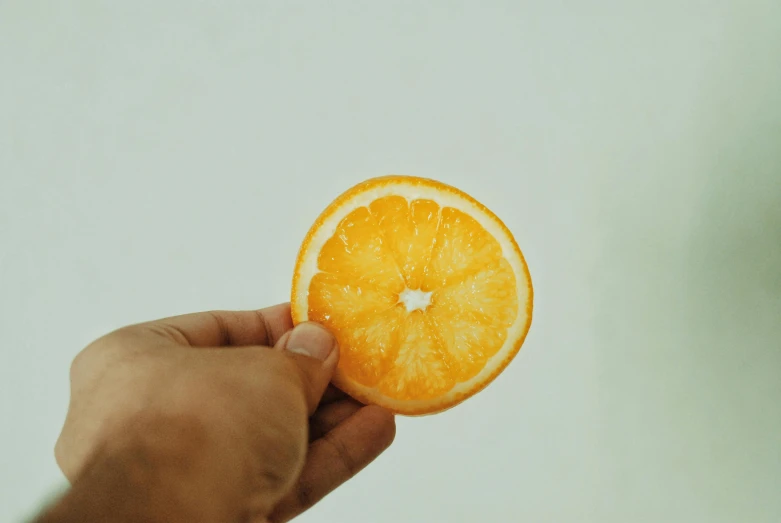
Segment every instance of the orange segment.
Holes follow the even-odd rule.
[[[333,382],[360,401],[378,404],[402,414],[426,414],[444,410],[475,394],[496,377],[519,351],[531,323],[532,287],[525,261],[510,232],[494,214],[466,194],[438,182],[412,177],[394,176],[365,181],[336,199],[315,222],[301,248],[294,277],[291,305],[294,322],[318,321],[333,331],[340,345],[341,360]]]
[[[318,257],[318,266],[321,271],[341,275],[355,281],[360,280],[374,285],[389,286],[400,290],[403,283],[397,266],[390,251],[384,247],[382,238],[378,230],[378,224],[366,207],[359,207],[353,211],[339,223],[334,234],[323,246]]]
[[[455,384],[455,378],[448,363],[449,356],[447,348],[442,344],[422,311],[416,310],[406,316],[399,342],[399,347],[397,356],[390,371],[379,384],[378,391],[388,397],[403,400],[417,400],[434,398],[450,390]]]
[[[343,323],[359,321],[363,318],[370,318],[383,311],[395,306],[397,302],[392,291],[347,275],[320,272],[313,277],[310,286],[310,320],[338,325]]]
[[[343,323],[327,322],[326,326],[336,334],[340,347],[353,347],[361,349],[342,351],[340,365],[343,373],[350,376],[357,384],[374,388],[387,374],[392,369],[399,351],[399,339],[403,335],[404,323],[403,311],[395,306],[352,323]]]
[[[431,255],[439,222],[439,206],[431,200],[414,200],[410,202],[400,196],[389,196],[373,201],[368,208],[377,221],[380,233],[394,257],[408,288],[421,288],[423,281],[426,267]]]
[[[502,348],[507,336],[507,332],[518,313],[518,304],[515,292],[515,278],[508,263],[503,258],[498,265],[469,273],[463,281],[442,288],[434,293],[433,300],[428,312],[438,334],[456,362],[454,368],[458,381],[464,381],[473,377],[485,366],[487,359],[495,355]]]
[[[497,240],[490,235],[476,220],[460,210],[446,207],[441,211],[441,222],[434,246],[423,287],[432,289],[446,285],[475,273],[488,264],[493,263],[502,258],[501,248]]]

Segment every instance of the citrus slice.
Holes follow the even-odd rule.
[[[510,231],[494,214],[467,194],[437,181],[407,176],[389,176],[368,180],[343,193],[318,217],[305,239],[298,255],[293,282],[291,305],[294,322],[317,321],[331,330],[339,342],[342,357],[334,377],[335,385],[358,400],[383,406],[397,413],[411,415],[429,414],[450,408],[484,388],[507,366],[520,349],[531,324],[533,291],[527,265]]]

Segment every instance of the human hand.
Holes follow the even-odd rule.
[[[333,336],[318,324],[306,323],[293,328],[288,304],[256,311],[196,313],[123,328],[94,342],[77,356],[71,370],[71,405],[55,451],[57,461],[74,488],[41,521],[91,520],[88,515],[103,521],[180,521],[271,522],[286,521],[303,512],[378,456],[392,441],[396,432],[393,415],[377,406],[362,406],[328,384],[340,356]]]

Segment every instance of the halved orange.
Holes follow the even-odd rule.
[[[367,180],[342,194],[319,216],[306,237],[298,255],[293,281],[291,305],[294,322],[317,321],[333,331],[340,345],[341,357],[334,379],[335,385],[361,402],[380,405],[400,414],[417,415],[434,413],[450,408],[484,388],[503,371],[519,350],[531,325],[533,296],[531,278],[524,258],[510,231],[491,211],[463,192],[437,181],[407,176],[389,176]]]

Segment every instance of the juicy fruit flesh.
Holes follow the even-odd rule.
[[[309,289],[309,319],[322,323],[335,333],[341,348],[340,368],[345,375],[359,384],[376,389],[385,396],[400,400],[416,400],[434,398],[477,375],[489,359],[501,349],[519,310],[515,276],[497,240],[469,215],[452,207],[440,207],[435,201],[419,199],[409,201],[401,196],[387,196],[374,201],[367,207],[358,207],[347,215],[321,249],[317,262],[319,272],[312,278]]]

